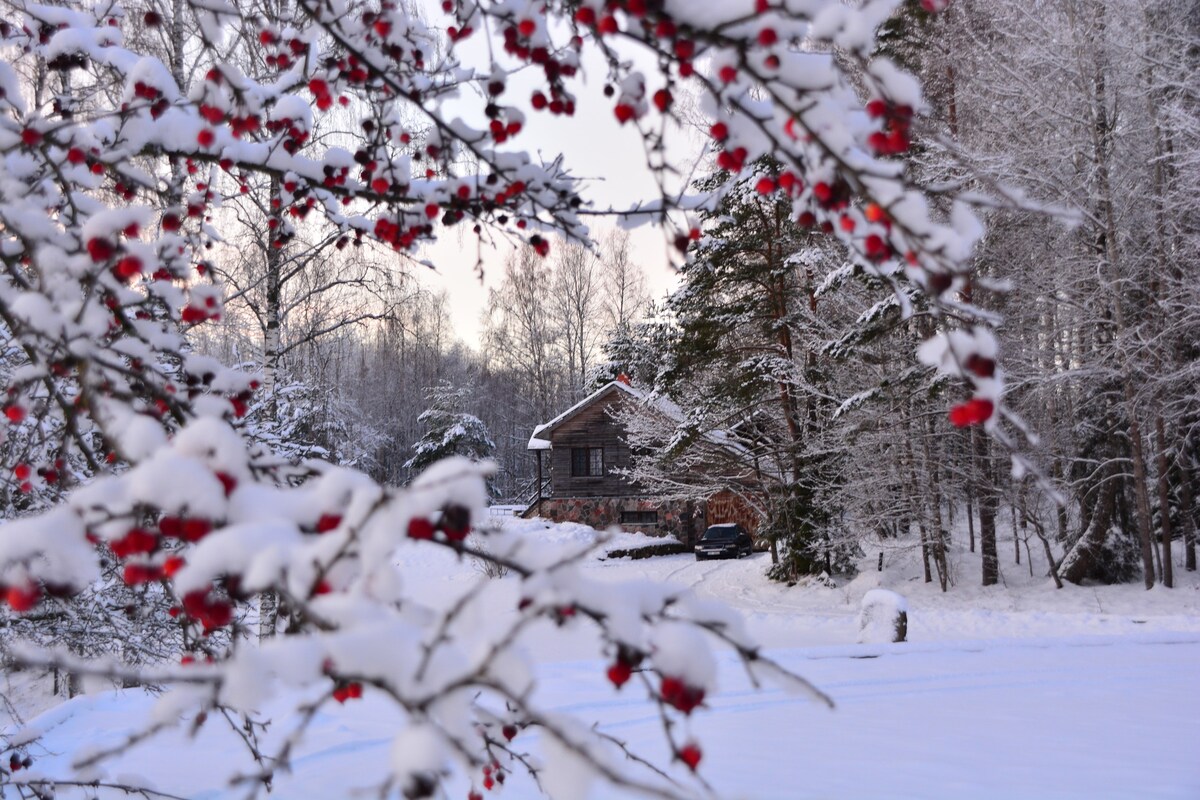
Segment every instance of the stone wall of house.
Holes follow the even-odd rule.
[[[556,522],[571,521],[602,529],[611,526],[618,526],[625,530],[643,532],[649,535],[674,535],[685,544],[693,544],[704,529],[704,506],[682,501],[665,502],[639,497],[555,497],[542,499],[541,504],[530,509],[531,513]],[[622,523],[622,512],[657,512],[657,522],[649,524]]]

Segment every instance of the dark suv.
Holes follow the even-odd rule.
[[[753,548],[751,538],[739,524],[731,523],[709,526],[695,547],[696,560],[702,560],[712,557],[722,558],[727,557],[739,558],[743,555],[751,555]]]

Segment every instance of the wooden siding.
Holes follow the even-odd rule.
[[[706,503],[705,526],[727,523],[736,523],[741,525],[751,536],[755,537],[761,521],[757,512],[741,497],[728,490],[723,490],[710,498]]]
[[[623,477],[612,472],[616,469],[626,469],[631,466],[630,451],[624,440],[625,430],[610,417],[610,410],[619,406],[623,401],[621,391],[613,389],[554,428],[550,433],[552,448],[548,453],[549,463],[550,497],[616,497],[642,494]],[[604,474],[600,476],[572,476],[571,471],[572,448],[604,448]]]

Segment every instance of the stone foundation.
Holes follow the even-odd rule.
[[[673,535],[685,544],[692,545],[704,529],[704,508],[681,500],[666,502],[651,499],[634,497],[548,497],[531,507],[530,513],[557,522],[575,522],[601,529],[616,525],[626,531],[641,532],[650,535]],[[657,512],[657,522],[638,524],[621,522],[622,512]]]

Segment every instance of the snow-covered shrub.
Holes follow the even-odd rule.
[[[897,593],[884,589],[871,589],[862,598],[858,624],[859,629],[858,642],[863,643],[890,642],[902,642],[906,640],[907,632],[907,600]]]

